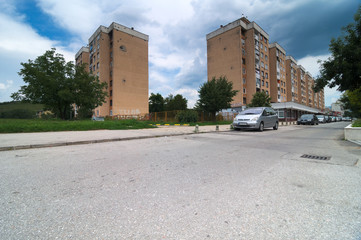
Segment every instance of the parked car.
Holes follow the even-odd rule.
[[[326,119],[324,115],[316,115],[316,116],[318,119],[319,123],[326,123]]]
[[[303,125],[307,124],[312,125],[316,125],[314,124],[318,125],[318,119],[315,114],[303,114],[297,121],[297,125],[303,124]]]
[[[272,108],[268,107],[257,107],[255,108],[249,108],[241,112],[235,117],[233,122],[233,126],[235,130],[246,129],[258,129],[259,131],[263,131],[265,127],[266,128],[272,128],[277,131],[279,123],[277,113]]]
[[[330,116],[326,115],[324,116],[326,123],[332,122],[331,121],[331,120]]]

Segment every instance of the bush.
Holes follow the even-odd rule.
[[[358,119],[353,122],[352,127],[361,127],[361,119]]]
[[[35,117],[35,112],[31,110],[23,109],[15,109],[13,110],[5,111],[0,114],[0,118],[17,119],[31,119]]]
[[[188,123],[197,122],[198,120],[198,113],[196,111],[192,110],[185,110],[180,112],[176,115],[176,117],[177,121],[183,123]]]

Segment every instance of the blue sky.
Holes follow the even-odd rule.
[[[192,108],[198,97],[197,89],[207,80],[206,34],[241,17],[243,14],[263,28],[270,35],[270,42],[277,42],[292,56],[316,78],[319,68],[317,59],[326,60],[330,55],[328,48],[331,38],[340,36],[342,27],[354,21],[353,17],[359,5],[357,0],[274,0],[225,1],[207,0],[157,0],[149,1],[145,0],[123,1],[104,0],[100,1],[90,0],[0,0],[0,102],[11,100],[10,95],[18,90],[24,84],[18,73],[21,67],[20,63],[37,57],[54,46],[63,54],[67,61],[73,61],[75,53],[85,44],[99,25],[109,26],[114,21],[149,35],[149,83],[150,93],[160,93],[165,97],[170,94],[181,94],[189,100],[188,105]],[[341,94],[335,90],[326,88],[325,93],[326,106],[336,101]]]

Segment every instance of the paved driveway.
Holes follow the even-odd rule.
[[[343,122],[316,126],[294,126],[261,132],[251,131],[208,133],[193,135],[60,147],[0,152],[1,195],[0,200],[0,230],[2,239],[361,239],[361,173],[359,160],[361,153],[360,146],[342,140]],[[330,160],[312,160],[299,157],[304,153],[331,156]]]

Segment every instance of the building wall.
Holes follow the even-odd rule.
[[[148,36],[116,23],[112,23],[108,28],[100,26],[89,39],[88,56],[89,72],[98,76],[101,82],[106,82],[108,86],[107,90],[108,96],[105,103],[95,109],[94,112],[96,116],[123,115],[144,115],[149,113],[148,104],[148,93],[149,89],[148,76]],[[86,58],[86,54],[78,52],[76,56],[77,62],[81,62],[82,57]]]
[[[285,51],[278,44],[274,43],[275,44],[271,44],[270,53],[270,67],[271,95],[270,93],[271,98],[271,102],[275,103],[278,102],[286,102],[287,100],[287,93],[286,76]]]
[[[298,65],[297,70],[297,78],[299,79],[299,83],[300,83],[298,87],[298,99],[300,104],[307,105],[307,101],[306,96],[307,98],[306,91],[307,91],[306,84],[306,73],[303,67]]]
[[[233,89],[238,90],[237,95],[233,98],[232,107],[240,107],[250,103],[254,93],[262,90],[270,93],[269,74],[268,39],[268,35],[257,25],[248,21],[247,19],[242,18],[220,28],[213,32],[207,35],[207,66],[208,82],[214,77],[226,76],[229,81],[233,83]],[[262,76],[264,79],[263,87],[261,80]]]
[[[298,94],[299,80],[297,76],[297,64],[295,60],[290,56],[287,56],[286,59],[286,82],[287,102],[299,102],[298,98]]]
[[[235,106],[242,105],[243,92],[242,73],[242,68],[246,67],[242,65],[242,54],[241,31],[240,25],[239,27],[229,30],[220,35],[214,37],[207,40],[207,67],[208,81],[212,80],[212,78],[218,78],[222,76],[226,77],[228,81],[233,82],[233,89],[238,91],[237,95],[233,99],[232,104]]]

